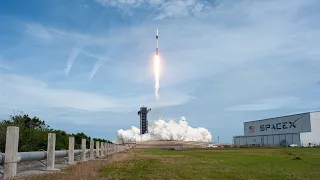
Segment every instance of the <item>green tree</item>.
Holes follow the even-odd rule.
[[[4,120],[3,123],[7,125],[16,126],[23,128],[37,129],[41,130],[45,130],[49,128],[49,126],[45,124],[45,122],[40,120],[38,117],[34,117],[32,118],[27,114],[23,114],[25,115],[20,115],[10,116],[10,120]]]
[[[56,135],[56,148],[57,150],[61,150],[65,149],[66,150],[68,149],[69,139],[69,134],[68,134],[64,131],[60,130],[56,130],[50,129],[52,130],[48,131],[47,134],[50,132],[51,133],[55,133]],[[47,138],[46,138],[46,140],[49,139]],[[49,135],[45,136],[47,137]]]
[[[89,148],[90,142],[91,137],[82,132],[75,134],[69,134],[61,130],[49,129],[50,126],[45,123],[46,122],[41,120],[37,117],[31,117],[27,114],[22,114],[18,115],[10,116],[9,120],[4,120],[0,121],[0,151],[3,152],[5,151],[6,132],[8,126],[19,126],[19,145],[18,152],[37,151],[42,149],[46,151],[47,147],[48,133],[56,133],[56,150],[68,149],[68,144],[69,136],[75,136],[75,149],[81,149],[82,139],[86,139],[87,148]],[[98,138],[94,138],[95,141],[106,142],[110,142],[110,141]]]
[[[75,149],[81,149],[82,139],[86,139],[86,147],[88,148],[90,145],[90,140],[91,138],[82,132],[76,134],[72,134],[70,135],[75,137]]]
[[[94,142],[95,141],[103,142],[112,143],[111,141],[103,139],[97,138],[93,138]]]

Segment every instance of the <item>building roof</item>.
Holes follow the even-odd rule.
[[[243,122],[246,123],[254,122],[258,121],[262,121],[270,119],[273,119],[285,117],[297,115],[307,114],[316,113],[320,113],[320,111],[314,111],[310,112],[307,112],[294,114],[281,116],[273,117],[262,119],[249,121]]]

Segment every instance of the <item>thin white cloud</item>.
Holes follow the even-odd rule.
[[[228,71],[248,63],[248,77],[261,73],[251,68],[257,65],[255,63],[276,59],[284,61],[282,71],[275,71],[280,74],[289,70],[284,66],[290,66],[297,58],[315,60],[320,54],[316,47],[320,41],[320,30],[316,28],[309,28],[305,21],[299,20],[296,13],[302,11],[304,6],[315,1],[309,0],[295,0],[288,4],[289,1],[278,2],[274,1],[262,2],[243,1],[238,3],[225,2],[220,4],[216,10],[204,22],[197,19],[182,19],[179,23],[173,22],[160,23],[156,26],[160,29],[160,52],[162,60],[161,88],[175,87],[210,77],[217,80],[240,76]],[[153,52],[154,36],[154,25],[138,24],[130,27],[130,34],[124,29],[110,29],[111,35],[107,36],[89,35],[87,43],[95,47],[120,45],[126,42],[139,42],[138,46],[133,47],[126,53],[117,55],[117,59],[130,59],[129,63],[115,60],[118,63],[107,67],[102,67],[105,76],[112,76],[120,80],[129,80],[135,83],[153,83],[151,68],[141,65],[141,58],[145,58],[144,62],[150,62],[147,56],[132,56],[138,55],[140,51],[146,51]],[[275,76],[269,71],[261,76],[269,79],[268,83],[274,84],[275,88],[284,89],[277,81],[287,82],[287,78],[283,80],[281,76]],[[247,83],[248,87],[253,86],[245,79],[231,78],[230,83]],[[84,35],[70,32],[65,32],[65,38],[72,37],[76,39]],[[194,4],[196,1],[184,1],[185,7]],[[134,1],[122,1],[116,3],[129,4],[137,3]],[[183,3],[179,1],[166,1],[170,3]],[[247,93],[253,91],[246,88]],[[141,6],[146,3],[139,2]],[[305,80],[301,76],[301,81]],[[131,78],[133,73],[135,77]]]
[[[162,84],[165,85],[184,83],[199,79],[225,71],[230,67],[236,66],[241,64],[280,56],[289,58],[301,56],[301,58],[314,58],[319,55],[319,51],[315,48],[320,39],[319,33],[319,29],[312,29],[301,22],[294,19],[295,15],[304,5],[313,2],[309,0],[303,1],[299,0],[295,0],[286,5],[287,1],[279,3],[275,1],[261,2],[244,1],[231,5],[227,3],[222,4],[210,17],[206,22],[183,19],[179,24],[172,23],[158,24],[161,33],[160,40],[160,51],[163,58],[163,71]],[[131,52],[135,53],[141,50],[150,50],[152,53],[152,48],[146,48],[152,43],[153,37],[152,25],[147,25],[141,26],[137,25],[131,28],[131,35],[122,29],[112,30],[117,32],[117,36],[112,35],[107,37],[93,36],[88,36],[88,43],[97,46],[112,44],[120,44],[129,40],[133,42],[139,42],[139,46],[133,48]],[[147,82],[151,78],[142,73],[138,73],[138,78],[125,78]],[[116,67],[124,70],[117,73],[136,71],[131,65],[128,71],[123,64]],[[142,1],[120,1],[119,4],[129,4],[138,3],[143,4]],[[73,62],[74,56],[78,51],[74,50],[71,54],[68,62]],[[189,5],[195,3],[195,1],[184,1],[183,3]],[[68,63],[66,71],[68,73],[72,63]],[[231,23],[238,23],[239,25],[228,27]],[[168,3],[182,3],[179,1],[168,1]],[[65,37],[70,36],[72,37],[73,33],[67,33]],[[132,61],[135,62],[135,57],[132,57]],[[105,3],[111,3],[111,1],[105,1]],[[78,35],[78,37],[83,37],[83,35]],[[227,17],[233,17],[233,20]],[[166,52],[169,50],[174,52]],[[184,73],[187,69],[188,73]],[[120,77],[125,75],[121,74]]]
[[[9,65],[3,60],[0,58],[0,73],[2,69],[3,70],[10,71],[11,69]]]
[[[85,37],[82,41],[78,43],[76,47],[74,47],[67,60],[67,64],[65,70],[65,72],[67,77],[69,73],[73,65],[73,64],[77,58],[79,53],[81,52],[83,48],[86,44],[88,40],[89,36],[88,34],[92,32],[89,31],[91,31],[95,24],[99,22],[103,17],[104,16],[106,11],[103,11],[98,18],[93,21],[89,26],[88,31],[87,29],[88,33],[85,36]]]
[[[60,30],[55,28],[50,27],[46,27],[40,24],[36,23],[30,23],[26,24],[26,28],[25,32],[30,35],[44,40],[51,41],[55,40],[56,41],[72,41],[76,43],[76,46],[72,47],[68,47],[72,50],[71,51],[68,58],[67,57],[66,66],[64,70],[67,77],[75,61],[85,45],[89,42],[89,45],[91,42],[98,41],[103,41],[106,39],[99,39],[89,38],[92,36],[88,35],[92,32],[91,31],[95,24],[99,22],[103,17],[104,16],[106,11],[103,11],[98,18],[97,18],[93,21],[91,23],[88,27],[87,34],[82,34],[74,32],[69,32],[64,30]]]
[[[20,76],[21,75],[7,74],[0,74],[0,84],[4,85],[6,86],[1,86],[0,94],[6,94],[0,100],[0,107],[8,109],[16,109],[24,111],[32,110],[40,108],[66,108],[85,111],[118,111],[120,112],[127,111],[140,105],[140,99],[135,97],[130,97],[118,98],[113,96],[71,89],[52,88],[47,83],[33,78]],[[166,95],[172,99],[163,99],[161,103],[155,103],[153,107],[158,107],[169,106],[186,103],[190,100],[190,97],[170,92]],[[152,99],[149,95],[147,98]],[[148,101],[152,103],[152,100]]]
[[[186,17],[191,16],[195,16],[204,15],[204,14],[209,12],[214,10],[215,9],[210,8],[210,11],[209,10],[208,8],[211,7],[199,1],[193,0],[175,0],[171,1],[168,1],[163,4],[162,8],[163,8],[161,13],[154,18],[158,20],[172,17],[175,18]]]
[[[92,71],[91,71],[89,79],[92,79],[101,66],[103,66],[105,63],[106,61],[107,63],[108,59],[106,56],[105,58],[101,58],[97,60],[97,61],[94,65]]]
[[[101,110],[109,108],[117,104],[115,104],[114,100],[97,94],[89,93],[78,91],[73,90],[57,89],[50,88],[47,84],[43,82],[32,78],[24,77],[17,75],[4,74],[0,76],[0,84],[5,84],[5,87],[1,88],[1,93],[6,94],[5,98],[2,98],[0,102],[3,106],[7,106],[20,108],[24,109],[25,108],[31,109],[39,107],[60,107],[77,109],[91,111]]]
[[[81,51],[83,47],[83,44],[78,44],[78,46],[74,47],[71,52],[67,60],[67,62],[65,70],[66,76],[68,76],[73,64],[75,61],[78,55]]]
[[[299,98],[293,97],[276,97],[274,98],[264,99],[254,102],[248,104],[238,105],[225,109],[228,111],[257,111],[270,110],[274,110],[278,109],[291,107],[295,105],[295,104],[299,102]]]
[[[41,39],[49,41],[53,38],[46,28],[40,24],[32,23],[30,24],[26,24],[26,31],[25,29],[26,33],[27,33]]]
[[[59,29],[50,27],[46,27],[40,24],[34,23],[30,23],[26,25],[27,27],[27,31],[26,29],[27,34],[37,38],[40,38],[44,40],[50,40],[55,45],[68,44],[72,45],[71,46],[67,48],[71,50],[70,51],[68,58],[67,56],[66,65],[64,71],[67,77],[68,76],[72,68],[72,67],[78,56],[82,51],[84,49],[85,45],[102,45],[106,42],[106,38],[102,38],[88,35],[75,32],[71,32],[64,30]],[[96,56],[98,55],[84,53],[87,55],[92,55]],[[97,21],[100,19],[99,17]],[[75,46],[73,45],[76,44]]]
[[[132,13],[131,9],[140,8],[156,8],[156,12],[158,12],[154,14],[154,19],[160,20],[167,18],[176,18],[192,16],[202,15],[209,12],[213,10],[208,4],[210,4],[210,1],[185,0],[130,0],[94,0],[104,6],[112,7],[116,7],[131,15]]]

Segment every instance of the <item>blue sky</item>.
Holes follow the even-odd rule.
[[[222,142],[231,142],[233,135],[243,134],[243,122],[252,120],[320,109],[320,23],[320,2],[316,0],[272,0],[268,1],[246,0],[74,0],[67,1],[63,0],[30,0],[26,1],[6,0],[1,2],[0,13],[0,118],[6,118],[11,114],[21,111],[45,120],[52,127],[65,130],[70,133],[83,131],[91,136],[114,139],[116,131],[121,128],[127,129],[132,125],[139,126],[139,119],[137,112],[144,96],[146,106],[153,108],[149,115],[149,120],[155,120],[161,114],[167,119],[178,119],[184,115],[191,126],[208,128],[215,142],[219,135]],[[155,30],[159,28],[159,48],[161,60],[160,101],[156,101],[154,97],[152,65],[152,57],[155,51]]]

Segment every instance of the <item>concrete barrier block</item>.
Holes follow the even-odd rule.
[[[82,139],[82,141],[81,148],[82,146],[81,151],[81,161],[86,161],[86,139]]]
[[[100,143],[99,141],[96,141],[96,157],[100,157],[100,151],[99,147]]]
[[[68,164],[75,164],[74,157],[74,146],[75,138],[73,137],[69,137],[69,142],[68,157]]]
[[[54,170],[58,170],[60,169],[55,169],[55,150],[56,138],[56,134],[54,133],[49,133],[48,136],[47,154],[47,166],[46,170],[50,170],[50,171]]]
[[[90,159],[94,159],[94,140],[91,139],[90,142]]]
[[[17,173],[17,159],[18,153],[19,133],[19,127],[12,126],[8,126],[7,128],[6,139],[5,153],[4,170],[3,178],[5,179],[9,179],[15,177]]]

